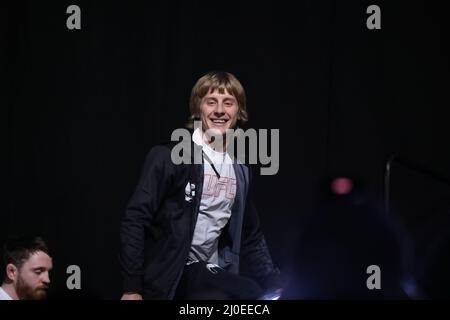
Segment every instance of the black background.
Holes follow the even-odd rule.
[[[199,77],[210,70],[225,70],[237,75],[246,89],[250,120],[247,127],[280,129],[280,169],[277,175],[257,177],[256,191],[263,228],[275,261],[283,268],[292,249],[301,218],[315,209],[320,182],[331,174],[349,174],[361,180],[366,192],[382,201],[385,163],[393,153],[445,179],[450,177],[450,158],[448,117],[449,69],[447,13],[442,3],[386,1],[304,1],[285,3],[280,1],[150,1],[146,2],[106,1],[18,1],[14,4],[1,3],[0,120],[2,150],[0,179],[2,188],[0,240],[12,235],[26,233],[41,234],[49,241],[54,261],[52,297],[118,299],[121,294],[121,281],[117,261],[119,223],[138,178],[145,155],[153,145],[167,141],[173,129],[182,126],[188,115],[188,102],[191,88]],[[425,248],[436,228],[429,214],[430,207],[439,212],[439,226],[448,226],[448,188],[430,178],[426,189],[416,172],[396,172],[394,201],[398,201],[399,212],[413,234],[422,234],[421,246]],[[82,272],[82,291],[65,290],[66,269],[71,264],[80,265]],[[375,3],[381,7],[381,30],[368,30],[366,7]],[[68,30],[66,9],[71,3],[81,7],[81,30]]]

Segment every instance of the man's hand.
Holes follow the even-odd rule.
[[[278,289],[273,289],[269,290],[259,299],[257,300],[278,300],[281,298],[283,291],[283,289],[281,288],[276,288]]]
[[[142,295],[137,293],[124,293],[121,298],[121,300],[143,300]]]

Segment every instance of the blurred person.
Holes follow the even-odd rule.
[[[387,217],[381,205],[362,191],[360,180],[344,176],[327,179],[320,195],[320,202],[317,212],[305,218],[289,272],[289,286],[283,294],[282,299],[408,299],[414,297],[414,283],[409,269],[412,263],[412,244],[402,225],[392,217]],[[371,275],[366,272],[368,267],[374,265],[380,267],[381,289],[369,289],[366,282]]]
[[[39,237],[18,237],[9,239],[4,245],[3,252],[3,261],[5,276],[2,284],[0,288],[0,300],[41,300],[47,298],[47,292],[50,282],[50,272],[52,268],[52,262],[47,245],[43,239]]]

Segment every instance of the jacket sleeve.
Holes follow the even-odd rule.
[[[252,199],[252,192],[250,188],[247,196],[242,237],[241,256],[242,264],[246,273],[255,280],[267,290],[282,288],[282,284],[279,269],[274,265],[261,228],[257,211]]]
[[[144,246],[146,233],[170,185],[172,163],[170,157],[170,149],[163,146],[155,146],[147,155],[140,179],[136,188],[127,206],[125,214],[121,222],[120,235],[120,250],[119,259],[121,271],[124,281],[124,292],[143,293],[144,257]]]

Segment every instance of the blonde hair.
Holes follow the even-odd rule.
[[[238,124],[244,124],[248,119],[248,114],[246,108],[246,97],[244,89],[240,82],[233,74],[226,72],[209,72],[200,78],[196,83],[192,89],[190,99],[190,122],[187,126],[192,126],[194,120],[200,119],[200,107],[203,97],[210,92],[214,92],[217,89],[219,93],[223,94],[225,91],[232,95],[236,98],[238,106]]]

